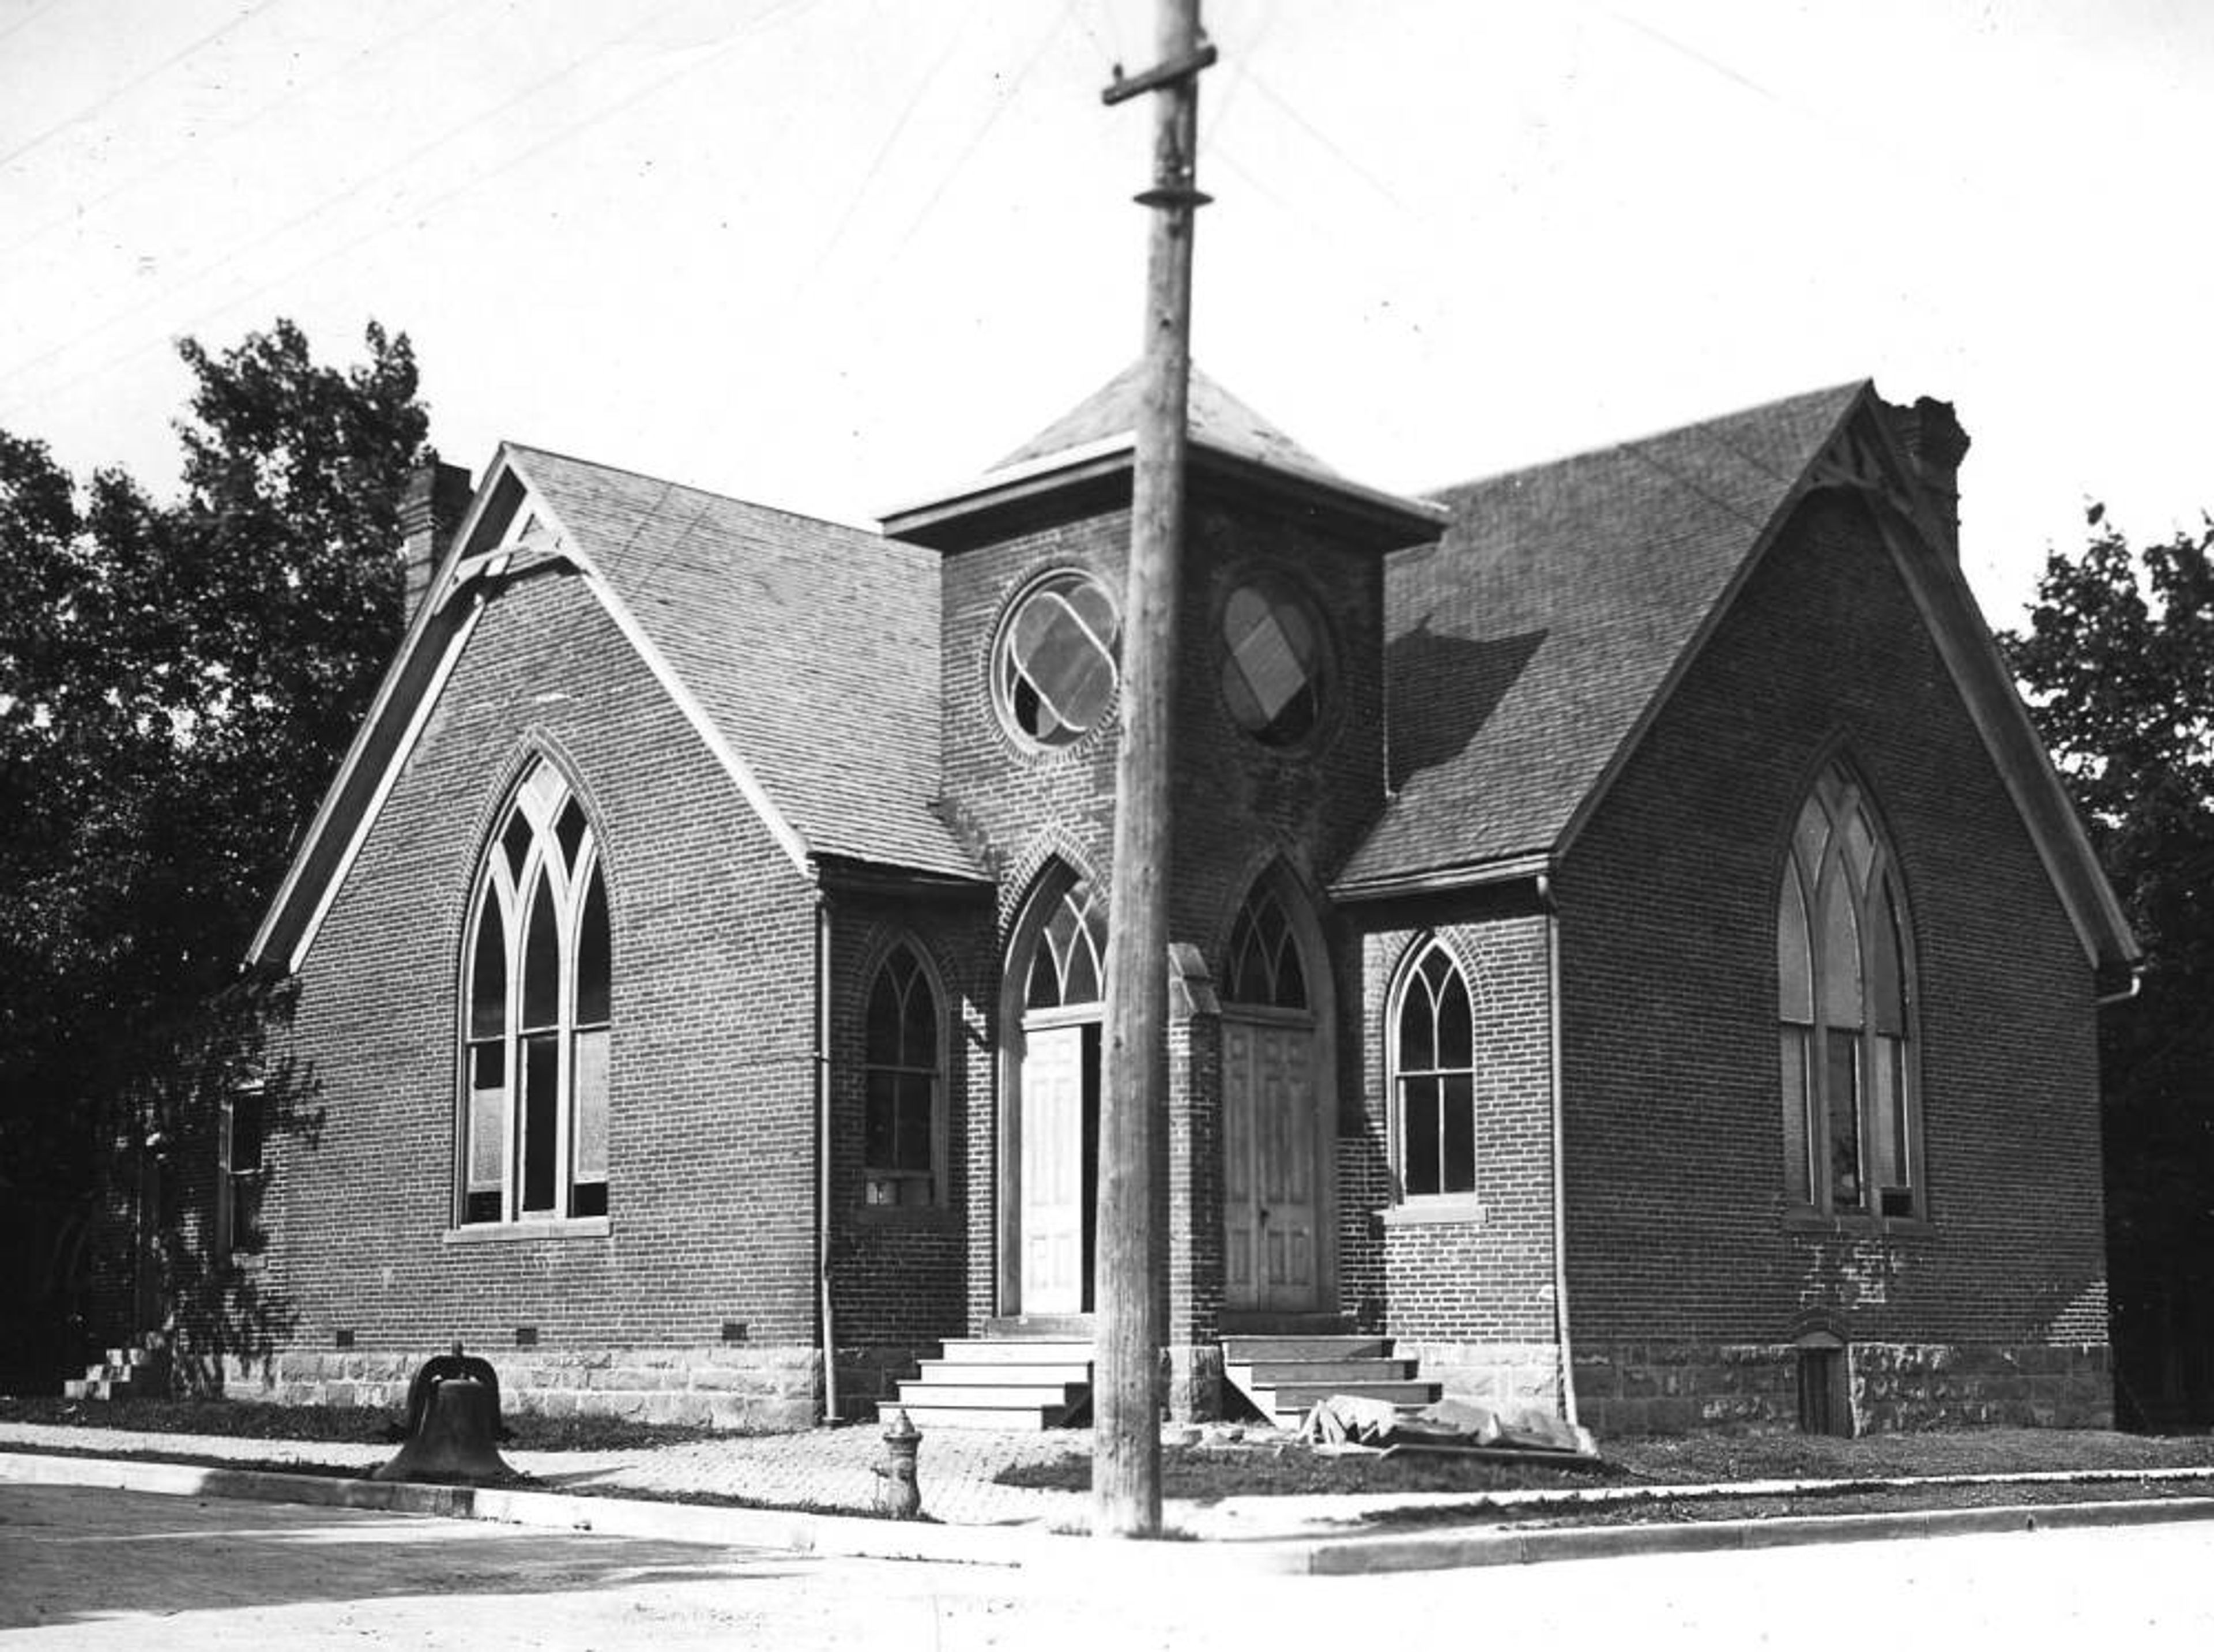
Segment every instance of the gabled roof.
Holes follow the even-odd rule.
[[[939,792],[939,560],[928,552],[866,532],[529,448],[509,446],[511,462],[553,511],[748,765],[809,852],[946,874],[969,875],[976,871],[931,809]]]
[[[1391,796],[1376,826],[1335,882],[1341,898],[1530,875],[1557,865],[1795,505],[1813,487],[1840,483],[1870,489],[1887,501],[1876,517],[1906,584],[2095,964],[2126,965],[2138,956],[2135,941],[1951,554],[1938,548],[1950,535],[1895,442],[1886,407],[1865,380],[1801,395],[1588,454],[1444,491],[1451,523],[1435,549],[1402,553],[1386,565]]]
[[[1386,568],[1392,801],[1342,877],[1349,884],[1432,871],[1510,863],[1552,853],[1789,498],[1866,388],[1854,383],[1443,492],[1451,522],[1435,550],[1400,554]]]
[[[931,809],[939,792],[938,559],[931,552],[848,528],[509,443],[496,455],[356,737],[249,949],[249,961],[297,968],[474,629],[482,604],[470,599],[493,581],[550,560],[574,567],[804,878],[825,860],[868,862],[942,879],[976,880],[977,871]]]

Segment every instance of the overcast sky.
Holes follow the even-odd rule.
[[[413,337],[443,453],[479,472],[506,437],[811,513],[863,523],[975,474],[1106,380],[1139,350],[1148,112],[1098,101],[1113,64],[1151,62],[1151,0],[0,0],[0,429],[44,439],[73,470],[119,462],[167,494],[187,380],[171,341],[189,333],[218,349],[284,315],[329,358],[354,359],[369,317]],[[1962,475],[1966,566],[1992,619],[2013,623],[2049,545],[2079,545],[2085,499],[2103,499],[2134,538],[2162,535],[2214,508],[2213,5],[2173,0],[1206,0],[1205,21],[1223,57],[1204,78],[1195,357],[1212,376],[1352,478],[1416,493],[1839,381],[1870,376],[1891,400],[1950,399],[1975,442]]]

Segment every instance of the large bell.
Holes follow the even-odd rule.
[[[476,1484],[514,1478],[496,1448],[500,1423],[498,1379],[486,1361],[461,1355],[457,1346],[455,1353],[427,1361],[411,1385],[407,1437],[399,1453],[370,1476],[379,1481],[423,1480]]]

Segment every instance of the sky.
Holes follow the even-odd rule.
[[[1115,69],[1152,63],[1153,0],[0,0],[0,430],[42,440],[77,474],[119,463],[159,495],[175,490],[185,335],[218,350],[289,316],[327,361],[358,361],[370,318],[412,338],[441,454],[480,474],[505,437],[786,508],[862,524],[974,476],[1100,385],[1140,352],[1150,111],[1099,99]],[[2017,624],[2049,549],[2079,548],[2090,500],[2138,541],[2196,527],[2214,505],[2213,4],[2174,0],[1206,0],[1203,21],[1221,58],[1202,78],[1194,357],[1209,375],[1351,479],[1416,493],[1850,379],[1954,402],[1975,444],[1962,470],[1963,566],[1994,623]]]

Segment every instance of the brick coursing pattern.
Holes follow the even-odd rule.
[[[1652,1345],[1705,1351],[1704,1369],[1735,1368],[1713,1349],[1773,1347],[1815,1314],[1856,1349],[1951,1347],[2003,1364],[2053,1348],[2101,1349],[2107,1334],[2092,974],[2029,840],[1905,584],[1859,504],[1817,494],[1788,526],[1624,768],[1560,872],[1571,1331],[1581,1374],[1587,1352]],[[1886,1225],[1793,1221],[1785,1211],[1777,1043],[1776,909],[1787,832],[1819,766],[1834,756],[1864,779],[1898,861],[1915,951],[1928,1220]],[[1870,1403],[1871,1422],[1974,1415],[1977,1362],[1960,1357],[1946,1383],[1958,1402]],[[1756,1378],[1764,1416],[1780,1380],[1766,1368]],[[1737,1388],[1725,1384],[1712,1398],[1728,1419]]]
[[[265,1367],[272,1381],[287,1355],[330,1349],[341,1329],[361,1351],[511,1347],[519,1327],[536,1332],[538,1361],[627,1349],[692,1350],[708,1364],[725,1358],[725,1325],[742,1327],[749,1358],[782,1372],[797,1404],[815,1394],[812,909],[802,879],[577,575],[546,571],[517,580],[492,600],[303,963],[294,1040],[320,1084],[320,1128],[270,1141],[266,1291],[284,1304],[293,1332]],[[454,1229],[459,958],[473,873],[508,786],[532,752],[559,761],[590,811],[603,846],[613,943],[609,1217],[603,1227]]]

